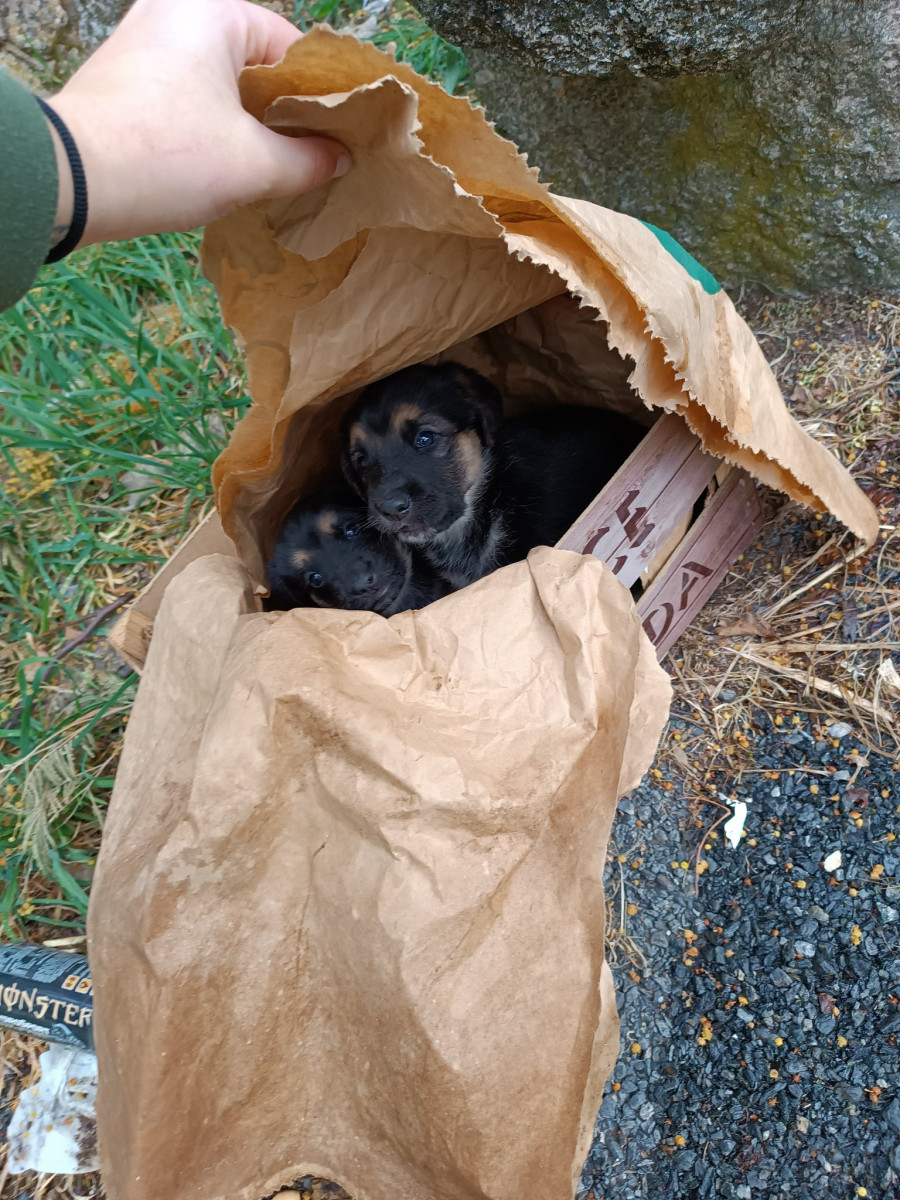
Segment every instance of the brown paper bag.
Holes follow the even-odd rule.
[[[203,260],[247,355],[254,404],[215,468],[217,507],[240,558],[202,557],[174,576],[162,601],[124,750],[92,895],[89,930],[96,995],[101,1156],[110,1200],[253,1200],[306,1170],[338,1180],[359,1200],[521,1200],[568,1200],[578,1177],[618,1038],[610,978],[603,961],[602,865],[615,801],[648,767],[667,711],[668,689],[626,591],[599,562],[546,548],[421,612],[390,618],[318,610],[262,615],[256,596],[266,589],[263,565],[284,511],[335,469],[338,420],[364,384],[412,362],[456,356],[499,382],[513,411],[545,398],[612,405],[651,419],[660,410],[678,411],[712,451],[806,503],[829,509],[864,539],[875,536],[875,511],[836,461],[791,419],[756,342],[724,294],[673,257],[650,228],[628,217],[550,194],[479,112],[355,40],[319,30],[299,41],[281,65],[244,72],[241,91],[248,110],[283,131],[331,133],[354,152],[355,169],[317,194],[245,208],[207,230]]]
[[[138,695],[103,843],[90,928],[101,1088],[98,1107],[105,1186],[111,1199],[256,1198],[308,1171],[338,1181],[358,1200],[518,1198],[525,1180],[534,1198],[570,1198],[587,1152],[603,1085],[619,1048],[613,991],[603,956],[604,904],[601,877],[614,803],[647,769],[667,711],[669,689],[626,591],[596,559],[539,549],[527,560],[417,613],[392,618],[308,609],[275,616],[251,612],[246,577],[235,560],[215,556],[192,563],[167,589]]]
[[[513,413],[539,395],[569,403],[600,403],[638,412],[678,411],[710,451],[807,505],[831,512],[867,543],[877,535],[877,513],[837,460],[792,419],[759,346],[725,293],[699,271],[687,271],[649,227],[629,216],[549,193],[512,144],[499,137],[480,112],[370,46],[320,28],[294,45],[281,65],[244,71],[241,96],[251,113],[284,132],[327,132],[350,147],[356,165],[346,176],[302,198],[262,203],[240,210],[206,230],[203,265],[219,291],[225,318],[242,339],[255,403],[215,467],[217,504],[224,526],[261,590],[265,590],[263,562],[286,510],[333,469],[339,420],[363,385],[411,363],[453,357],[479,368],[500,385]]]

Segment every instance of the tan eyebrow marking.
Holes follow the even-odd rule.
[[[392,431],[396,433],[400,433],[407,422],[416,422],[422,419],[423,413],[421,408],[414,404],[404,403],[398,405],[391,416],[390,426]]]
[[[358,421],[351,427],[349,438],[351,449],[355,446],[365,444],[370,440],[367,431]]]
[[[466,490],[479,479],[484,468],[483,447],[480,439],[476,433],[470,430],[457,433],[455,440],[464,471],[464,490]]]
[[[328,537],[334,536],[337,523],[337,513],[330,510],[326,510],[319,515],[316,521],[316,525],[319,531],[323,536]]]
[[[292,552],[290,556],[291,565],[297,570],[301,570],[309,563],[310,556],[308,552],[298,550]]]

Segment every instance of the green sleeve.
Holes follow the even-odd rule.
[[[30,287],[49,250],[58,194],[58,175],[53,141],[45,118],[34,97],[11,77],[0,71],[0,251],[0,311],[14,304]]]

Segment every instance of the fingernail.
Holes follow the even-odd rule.
[[[347,153],[343,153],[338,156],[333,174],[333,178],[339,178],[347,174],[353,164],[351,156]]]

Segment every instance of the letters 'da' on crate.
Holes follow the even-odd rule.
[[[110,1200],[253,1200],[309,1171],[338,1181],[358,1200],[519,1200],[567,1200],[574,1192],[618,1039],[613,989],[603,954],[603,863],[615,802],[648,768],[668,710],[669,683],[653,652],[669,646],[757,524],[754,479],[835,516],[865,541],[876,535],[875,511],[838,463],[791,419],[756,342],[717,283],[659,232],[629,217],[551,194],[480,112],[354,39],[318,29],[293,46],[282,64],[244,71],[240,88],[248,111],[288,134],[325,133],[346,143],[355,161],[350,173],[312,195],[245,208],[208,229],[202,258],[247,359],[253,403],[215,467],[217,515],[169,565],[165,583],[144,595],[116,637],[143,672],[110,808],[88,917],[100,1076],[100,1150]],[[265,562],[282,516],[334,470],[340,419],[364,385],[416,361],[462,360],[495,381],[513,413],[539,401],[605,405],[632,414],[649,428],[643,443],[563,540],[416,613],[261,612]]]

